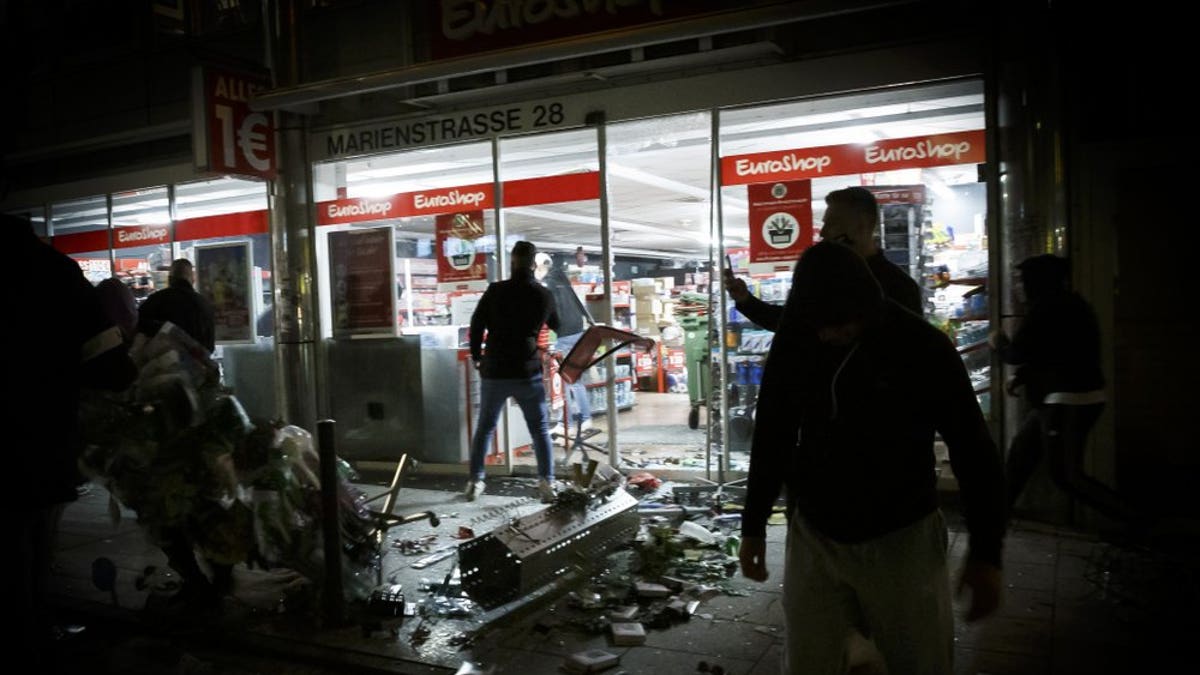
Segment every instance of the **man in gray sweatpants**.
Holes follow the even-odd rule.
[[[786,631],[784,673],[841,674],[848,668],[850,636],[859,633],[874,641],[890,673],[952,674],[953,632],[945,523],[938,507],[933,443],[936,432],[944,439],[961,492],[971,542],[959,586],[971,589],[970,622],[996,610],[1001,588],[1000,555],[1005,519],[1003,469],[960,357],[946,335],[885,297],[861,257],[840,243],[822,242],[805,251],[796,265],[793,286],[765,367],[752,448],[740,554],[743,575],[758,581],[766,580],[764,527],[776,499],[786,485],[789,520],[783,587]]]

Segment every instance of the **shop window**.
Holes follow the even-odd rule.
[[[197,290],[211,300],[218,321],[217,338],[219,343],[231,344],[272,338],[274,331],[272,272],[266,182],[223,177],[217,179],[179,184],[175,189],[175,225],[176,257],[186,257],[197,265]]]
[[[172,228],[167,187],[156,187],[113,194],[112,199],[112,221],[113,275],[130,287],[139,303],[156,290],[166,287],[172,256]]]
[[[880,225],[876,243],[884,256],[911,276],[922,289],[924,316],[951,336],[959,346],[985,413],[990,409],[990,379],[988,351],[980,348],[988,332],[986,186],[978,181],[978,164],[984,162],[984,100],[982,82],[964,81],[722,111],[720,130],[723,229],[726,237],[748,241],[747,246],[727,250],[737,272],[762,299],[781,305],[786,298],[792,265],[802,249],[819,239],[827,194],[836,189],[859,185],[872,191],[880,207]],[[726,343],[731,347],[726,371],[740,404],[754,407],[762,361],[773,335],[731,309]],[[791,206],[799,238],[780,250],[767,236],[764,219],[779,209],[762,207],[775,195],[799,190],[807,199]]]
[[[106,196],[99,195],[85,198],[53,203],[51,207],[51,220],[50,225],[51,243],[59,250],[68,255],[78,263],[89,281],[96,284],[112,275],[108,226],[108,209]]]

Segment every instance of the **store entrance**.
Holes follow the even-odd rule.
[[[505,187],[502,226],[505,240],[530,240],[540,248],[538,276],[556,294],[565,323],[562,334],[549,334],[547,344],[559,357],[572,347],[579,313],[585,323],[607,324],[654,339],[654,349],[626,347],[587,370],[579,383],[566,387],[555,377],[549,387],[549,403],[553,420],[556,458],[578,460],[578,452],[631,469],[704,471],[706,459],[706,381],[698,371],[708,346],[701,325],[709,313],[709,194],[710,116],[701,114],[609,125],[602,142],[593,128],[502,140],[498,146],[500,175]],[[524,184],[551,189],[556,201],[524,196]],[[534,464],[531,448],[514,447],[514,465]],[[601,181],[599,155],[605,152],[606,180]]]

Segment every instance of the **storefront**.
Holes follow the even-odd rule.
[[[990,412],[991,354],[982,347],[988,332],[989,237],[994,227],[988,216],[986,103],[982,78],[965,45],[936,45],[856,57],[684,77],[671,81],[455,110],[443,113],[315,128],[310,134],[322,337],[330,343],[330,410],[339,423],[339,451],[362,460],[394,458],[401,451],[413,453],[430,470],[462,471],[475,412],[470,402],[478,387],[464,357],[470,311],[489,281],[508,277],[506,254],[516,240],[529,239],[561,265],[596,320],[654,337],[660,348],[606,359],[586,375],[602,456],[660,474],[687,471],[734,480],[746,471],[757,386],[772,334],[745,321],[721,293],[719,268],[726,259],[765,301],[784,302],[796,256],[820,236],[825,194],[845,186],[866,186],[875,194],[881,209],[880,247],[925,289],[926,316],[958,343],[985,412]],[[523,421],[513,410],[488,460],[496,472],[530,472],[534,463]],[[345,283],[365,261],[346,258],[351,237],[374,243],[374,300],[365,301]],[[933,65],[918,84],[896,85],[886,65],[889,58]],[[563,417],[561,385],[551,382],[556,421]]]
[[[224,177],[103,194],[49,203],[13,212],[30,219],[37,231],[57,249],[74,259],[93,284],[115,276],[128,286],[139,304],[154,291],[167,287],[170,262],[184,257],[196,264],[197,290],[208,298],[214,310],[217,361],[221,363],[226,384],[235,389],[249,413],[268,419],[275,416],[273,378],[272,264],[270,255],[267,186],[266,182]]]
[[[658,343],[652,351],[626,349],[585,373],[597,454],[626,466],[736,480],[746,470],[757,388],[772,335],[740,317],[720,288],[720,267],[726,260],[763,300],[783,303],[797,254],[819,238],[826,193],[852,184],[870,188],[881,206],[880,246],[926,290],[926,316],[958,342],[985,412],[991,412],[991,351],[980,348],[997,311],[988,300],[997,234],[995,164],[982,48],[969,38],[939,38],[783,60],[772,42],[690,37],[696,51],[545,80],[410,93],[406,114],[380,115],[368,91],[337,93],[353,105],[310,107],[303,124],[281,125],[278,139],[302,129],[301,152],[285,141],[284,180],[275,181],[265,111],[288,110],[286,88],[263,94],[255,82],[222,87],[220,77],[196,77],[209,93],[194,104],[209,128],[192,140],[203,156],[178,171],[144,171],[145,180],[48,199],[22,210],[95,280],[120,275],[141,296],[164,284],[164,268],[174,257],[214,260],[211,276],[200,263],[200,291],[216,297],[218,268],[242,275],[220,353],[228,383],[253,415],[275,418],[283,409],[276,397],[298,381],[314,392],[317,414],[337,421],[337,451],[354,462],[392,461],[407,452],[429,471],[462,472],[477,405],[478,383],[465,355],[466,329],[474,304],[489,282],[508,276],[506,254],[516,240],[531,240],[564,272],[595,321],[642,333]],[[492,472],[531,472],[529,439],[519,415],[509,411],[488,461]],[[315,379],[276,371],[292,362],[286,347],[314,345]],[[561,382],[548,380],[555,423],[569,418]],[[754,22],[787,25],[780,3],[760,3]],[[272,257],[311,245],[311,270]],[[646,39],[678,44],[687,31],[674,27]],[[314,308],[290,306],[301,287],[315,296]],[[288,333],[299,313],[310,324],[311,336]],[[286,315],[275,339],[273,301],[280,298]],[[280,246],[281,225],[305,236]],[[454,61],[434,50],[434,64]],[[259,173],[264,180],[227,177]],[[444,82],[457,74],[446,64]]]

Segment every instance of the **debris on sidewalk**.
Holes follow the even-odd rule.
[[[597,673],[619,665],[619,656],[600,649],[595,649],[569,655],[561,666],[566,672],[582,674]]]

